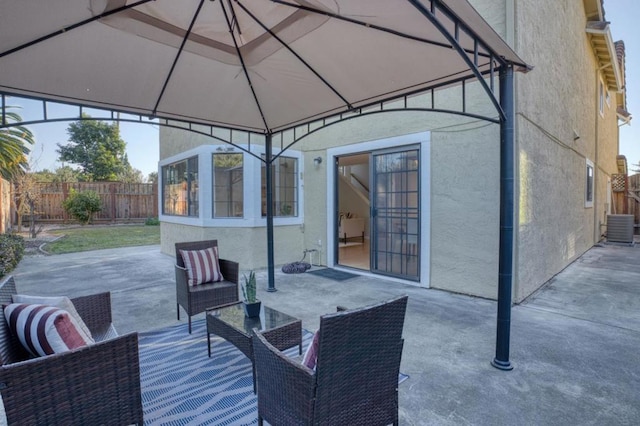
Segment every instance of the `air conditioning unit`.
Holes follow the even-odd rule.
[[[634,215],[625,215],[620,214],[616,215],[607,215],[607,241],[612,242],[633,243],[634,227]]]

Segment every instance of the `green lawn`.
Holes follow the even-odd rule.
[[[100,226],[98,227],[90,226],[78,228],[50,231],[51,234],[63,236],[63,237],[53,242],[45,244],[44,248],[47,252],[57,254],[86,251],[121,247],[160,244],[160,226],[134,226],[128,225],[126,226]]]

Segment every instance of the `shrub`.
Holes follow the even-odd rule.
[[[102,209],[100,196],[94,191],[77,192],[72,188],[67,199],[63,201],[63,207],[68,214],[77,220],[82,224],[85,225],[91,222],[95,213],[100,212]]]
[[[145,225],[150,226],[159,226],[160,224],[160,222],[158,218],[156,217],[148,217],[145,222]]]
[[[2,277],[14,269],[23,257],[25,245],[23,237],[13,234],[0,234],[0,277]]]

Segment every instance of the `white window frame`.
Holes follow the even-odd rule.
[[[158,163],[159,183],[159,188],[162,188],[162,167],[194,156],[198,156],[199,176],[198,187],[199,217],[173,216],[159,213],[159,220],[163,222],[204,227],[266,227],[266,218],[261,216],[261,161],[253,155],[259,157],[266,152],[263,146],[251,145],[252,155],[238,149],[229,150],[229,144],[216,144],[214,145],[202,145],[162,160]],[[244,180],[243,185],[243,195],[244,217],[218,218],[213,218],[213,167],[212,154],[221,152],[230,153],[243,153]],[[282,155],[295,158],[298,164],[297,188],[298,206],[298,217],[274,217],[274,226],[300,225],[304,223],[304,186],[303,182],[304,170],[303,154],[299,151],[289,149]],[[159,207],[162,205],[162,194],[159,189],[158,194]],[[281,150],[273,149],[273,156],[279,154]],[[248,150],[248,146],[240,145],[239,146]]]
[[[301,159],[297,156],[289,155],[289,151],[285,151],[279,158],[291,158],[296,160],[297,174],[297,185],[295,189],[294,199],[297,207],[297,215],[301,214],[299,208],[300,202],[300,186],[301,182],[300,177],[300,169]],[[261,216],[267,218],[264,216],[262,216],[262,164],[261,166],[260,176],[261,178],[260,186],[261,204]],[[278,168],[275,168],[273,179],[277,183],[279,180],[278,176],[280,172]],[[273,193],[275,203],[279,203],[280,194],[278,190]],[[274,215],[274,219],[277,218],[291,218],[297,216],[284,216]],[[276,189],[279,185],[276,183]]]
[[[198,165],[195,173],[198,175],[198,179],[189,180],[188,182],[195,182],[199,186],[199,171],[200,167],[198,156],[193,156],[186,157],[179,160],[164,164],[159,169],[160,183],[158,191],[159,199],[159,209],[164,217],[165,216],[185,218],[193,218],[198,217],[189,214],[190,209],[188,205],[186,214],[165,213],[165,195],[164,178],[165,176],[163,170],[166,167],[173,166],[182,162],[186,163],[187,172],[189,169],[189,163],[191,159],[196,158]],[[198,212],[200,211],[200,193],[198,189],[198,199],[196,200]],[[189,186],[187,186],[187,200],[189,200]]]
[[[237,152],[240,150],[233,150],[233,148],[226,150],[218,149],[219,147],[214,150],[211,156],[212,166],[211,170],[212,174],[211,178],[212,180],[212,193],[211,191],[212,209],[211,214],[213,219],[241,219],[245,216],[244,205],[245,199],[244,194],[245,184],[244,186],[245,174],[245,156],[243,152]],[[243,194],[242,201],[242,208],[243,212],[242,216],[215,216],[215,209],[213,206],[215,199],[214,180],[215,176],[214,172],[215,168],[215,161],[214,159],[216,155],[231,155],[233,154],[242,154],[242,184],[243,182],[242,189]]]
[[[585,208],[592,208],[594,204],[595,186],[595,170],[594,163],[590,160],[586,158],[585,169],[585,184],[584,188],[585,204]],[[591,192],[589,193],[589,180],[591,180]],[[589,177],[589,170],[591,170],[591,177]],[[589,194],[591,197],[589,200]]]

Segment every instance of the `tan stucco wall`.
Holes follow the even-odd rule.
[[[617,149],[617,129],[614,94],[603,118],[597,112],[597,83],[596,62],[585,31],[585,19],[582,2],[507,0],[471,0],[474,6],[535,70],[527,74],[516,74],[516,143],[517,169],[516,255],[514,259],[514,301],[520,302],[598,241],[606,205],[606,178],[614,172]],[[430,217],[430,249],[428,284],[436,288],[490,298],[497,297],[499,232],[499,126],[472,119],[433,113],[404,112],[378,114],[351,120],[327,127],[302,140],[294,148],[303,152],[304,172],[302,183],[304,202],[304,225],[275,227],[276,265],[300,259],[303,248],[320,250],[320,263],[327,263],[327,220],[326,149],[431,130],[429,173],[431,177]],[[266,266],[265,228],[204,228],[162,223],[162,250],[169,253],[173,251],[173,242],[192,239],[219,238],[222,256],[239,259],[243,269]],[[218,143],[205,137],[162,128],[160,159],[166,158],[203,144]],[[490,113],[497,117],[478,83],[466,86],[468,112]],[[594,207],[586,209],[584,200],[586,159],[595,162],[596,184]],[[460,88],[453,88],[436,94],[436,107],[457,109],[460,105]],[[431,104],[430,95],[410,99],[410,106]],[[313,158],[319,156],[325,160],[317,169],[313,164]],[[242,135],[235,135],[234,141],[242,144]],[[581,137],[574,141],[574,131]]]
[[[431,179],[431,287],[490,298],[497,297],[498,249],[499,231],[499,126],[492,125],[464,132],[457,128],[455,133],[432,132]]]
[[[162,160],[192,149],[202,145],[220,145],[227,141],[231,140],[238,145],[244,145],[249,142],[247,133],[234,131],[232,134],[227,130],[221,129],[214,129],[213,136],[220,138],[221,140],[200,134],[169,127],[160,126],[159,139],[162,142],[159,146],[159,159]],[[264,145],[264,137],[260,136],[253,136],[250,141],[252,145]],[[193,130],[207,133],[209,129],[194,125]],[[178,124],[174,122],[169,123],[173,125]]]
[[[217,239],[219,246],[219,253],[221,258],[237,261],[240,265],[241,272],[265,267],[267,256],[266,227],[248,228],[209,228],[161,222],[161,252],[174,255],[175,251],[174,246],[175,242]],[[274,229],[274,260],[277,265],[300,260],[303,251],[302,240],[302,231],[300,226],[279,226]]]
[[[617,149],[617,131],[614,106],[601,118],[597,109],[597,64],[585,30],[586,20],[582,2],[559,2],[552,0],[537,2],[518,0],[516,4],[516,51],[529,63],[535,66],[533,71],[525,75],[517,75],[516,127],[519,168],[519,208],[514,302],[521,301],[597,242],[600,234],[599,223],[604,214],[607,174],[614,172]],[[585,178],[586,158],[594,162],[596,173],[594,208],[585,208]],[[574,131],[581,137],[574,141]]]
[[[348,121],[326,128],[304,139],[294,148],[304,152],[304,166],[303,185],[305,222],[303,226],[275,227],[276,265],[300,259],[304,248],[320,250],[320,263],[327,264],[327,218],[326,149],[335,147],[432,130],[431,163],[427,167],[434,181],[431,202],[431,230],[432,234],[431,283],[434,287],[485,297],[495,297],[497,265],[499,146],[498,126],[455,116],[431,113],[404,113],[380,114]],[[162,224],[162,251],[172,254],[174,242],[196,239],[217,238],[220,242],[221,256],[239,259],[242,269],[266,266],[266,233],[264,228],[206,228],[166,223]],[[162,139],[178,146],[163,151],[162,157],[211,142],[206,137],[193,137],[183,140],[179,132],[164,129]],[[486,98],[479,96],[469,100],[469,107],[481,112]],[[455,107],[455,101],[439,94],[436,102],[441,107]],[[320,155],[324,160],[320,167],[315,168],[312,159]],[[471,85],[466,89],[470,92],[480,89]]]

